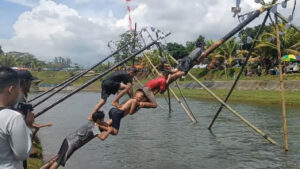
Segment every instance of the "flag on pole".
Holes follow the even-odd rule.
[[[131,10],[130,5],[129,7],[129,2],[132,0],[126,0],[128,14],[129,28],[130,32],[131,31],[133,30],[132,26],[132,22],[130,14]]]

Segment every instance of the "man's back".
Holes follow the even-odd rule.
[[[160,77],[149,81],[144,85],[147,87],[148,87],[153,90],[154,89],[156,89],[165,90],[166,84],[166,79],[164,77]]]
[[[0,112],[0,153],[0,169],[21,169],[23,168],[22,164],[22,160],[24,160],[29,156],[32,144],[31,143],[30,132],[26,125],[24,120],[21,114],[15,111],[8,109],[2,109]]]
[[[128,82],[132,83],[132,79],[128,73],[124,71],[118,71],[114,72],[106,77],[105,80],[109,80],[119,82],[123,82],[125,84],[130,83]]]

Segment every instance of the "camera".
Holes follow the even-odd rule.
[[[26,118],[28,111],[33,111],[33,107],[32,104],[27,103],[23,102],[19,102],[17,108],[17,110],[21,111],[21,112],[25,117]]]

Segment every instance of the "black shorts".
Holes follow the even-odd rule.
[[[185,72],[185,74],[190,70],[192,66],[192,62],[191,58],[187,57],[183,57],[185,58],[180,59],[177,66],[177,69],[183,72]]]
[[[204,52],[203,49],[197,48],[193,50],[189,55],[185,57],[180,60],[179,61],[177,68],[178,69],[181,71],[185,72],[185,75],[193,66],[193,62]]]
[[[108,97],[112,94],[116,94],[117,92],[120,88],[120,83],[118,82],[113,81],[109,80],[104,80],[101,85],[102,90],[101,93],[101,98],[105,100],[107,100]]]
[[[121,120],[123,117],[123,113],[124,113],[123,111],[116,108],[111,108],[109,112],[109,118],[112,119],[112,127],[113,127],[118,130],[119,130]]]
[[[57,165],[65,166],[65,164],[66,162],[75,151],[76,149],[69,145],[68,141],[66,140],[68,139],[64,139],[64,140],[58,153],[58,159],[55,161],[59,164]]]

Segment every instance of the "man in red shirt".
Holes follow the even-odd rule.
[[[159,91],[162,95],[166,89],[167,84],[167,80],[169,76],[170,72],[168,71],[164,71],[162,76],[159,77],[155,79],[149,81],[144,85],[143,90],[145,94],[145,95],[148,99],[148,102],[140,102],[139,105],[140,108],[155,108],[157,107],[157,103],[156,101],[155,96]]]

